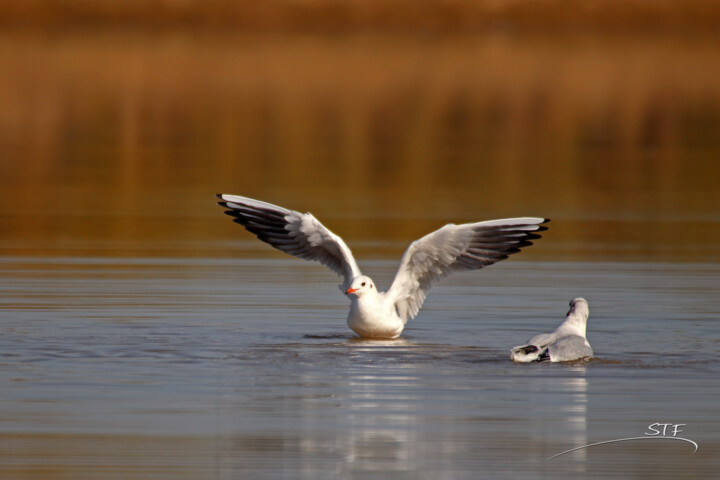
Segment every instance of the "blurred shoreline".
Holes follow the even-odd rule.
[[[467,7],[470,18],[481,9],[499,9],[493,18],[517,14],[518,21],[477,24],[472,18],[460,28],[459,3],[427,2],[403,18],[400,3],[273,2],[256,7],[226,2],[52,2],[44,12],[41,2],[0,2],[0,22],[0,149],[0,219],[3,223],[0,254],[99,251],[112,254],[172,251],[202,255],[232,255],[232,247],[215,248],[218,237],[229,243],[245,237],[215,207],[213,193],[224,192],[248,195],[315,214],[355,246],[383,240],[391,243],[393,256],[412,240],[449,221],[456,222],[524,215],[551,216],[552,248],[533,246],[534,257],[685,259],[716,262],[720,255],[720,64],[717,60],[720,33],[704,28],[716,18],[708,2],[608,2],[597,17],[572,13],[598,4],[570,5],[564,17],[559,13],[566,2],[487,2]],[[524,28],[522,7],[556,9],[554,16],[530,16],[539,28]],[[416,16],[431,16],[425,4],[453,12],[424,27]],[[354,20],[322,9],[331,6],[362,14]],[[300,7],[314,22],[299,14],[290,26],[279,19]],[[612,10],[627,22],[617,29],[605,20]],[[393,18],[375,21],[382,7],[398,9]],[[645,8],[658,13],[631,22]],[[198,12],[197,23],[178,20]],[[212,16],[227,5],[227,19]],[[677,22],[668,29],[652,19]],[[209,20],[198,13],[207,4]]]

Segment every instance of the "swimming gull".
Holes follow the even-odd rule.
[[[543,224],[550,220],[534,217],[512,218],[457,225],[449,224],[411,243],[405,252],[391,287],[385,292],[379,292],[371,278],[362,274],[350,250],[343,240],[324,226],[310,213],[302,213],[257,200],[235,195],[219,194],[221,200],[218,204],[226,208],[226,213],[259,239],[288,254],[321,263],[344,278],[341,288],[351,302],[346,324],[361,337],[385,339],[398,338],[408,321],[417,315],[430,288],[440,280],[457,271],[474,270],[496,263],[532,244],[531,240],[541,238],[538,233],[547,229]]]
[[[512,349],[510,357],[513,361],[522,363],[547,361],[556,362],[565,362],[593,357],[593,351],[586,337],[586,329],[589,312],[588,302],[583,298],[577,297],[570,302],[570,308],[564,321],[554,332],[536,335],[528,341],[526,345],[517,346]]]

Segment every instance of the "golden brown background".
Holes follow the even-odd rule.
[[[408,241],[446,223],[520,215],[541,215],[553,218],[548,236],[533,249],[533,258],[719,260],[720,248],[720,7],[709,1],[506,2],[273,0],[269,2],[191,1],[86,1],[22,2],[0,1],[0,255],[242,255],[253,241],[220,215],[212,194],[223,192],[252,196],[314,214],[363,254],[399,254]]]

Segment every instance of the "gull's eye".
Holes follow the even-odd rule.
[[[361,286],[363,287],[367,284],[365,282],[362,282]]]

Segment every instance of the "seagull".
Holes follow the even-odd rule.
[[[390,288],[384,292],[378,291],[376,284],[370,277],[363,275],[346,243],[309,213],[302,213],[265,202],[237,195],[218,194],[218,204],[226,209],[225,213],[262,241],[288,254],[321,263],[343,278],[340,290],[351,300],[347,324],[359,337],[377,339],[395,339],[400,335],[408,321],[417,315],[431,287],[442,279],[457,271],[476,270],[500,261],[532,244],[531,240],[541,238],[538,233],[548,229],[543,225],[549,219],[534,217],[512,218],[457,225],[451,223],[411,243],[402,257],[398,271]]]
[[[554,362],[563,362],[579,360],[585,358],[592,358],[594,352],[586,338],[586,329],[589,312],[588,302],[584,298],[576,297],[570,303],[570,308],[564,321],[554,332],[536,335],[528,341],[526,345],[517,346],[512,349],[510,357],[514,362],[524,363],[549,361]]]

